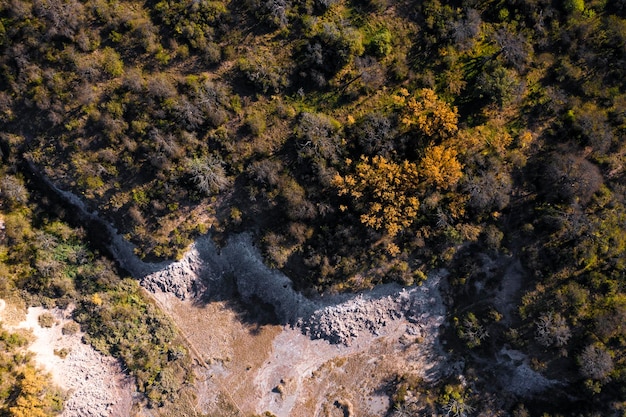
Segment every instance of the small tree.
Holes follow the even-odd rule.
[[[306,158],[319,159],[330,162],[337,162],[340,149],[340,138],[338,130],[339,125],[326,115],[306,112],[303,112],[294,131],[297,141],[298,153],[301,158]]]
[[[562,347],[568,342],[571,336],[571,331],[564,318],[558,313],[554,314],[550,312],[541,316],[536,323],[536,340],[544,346],[548,347],[553,346]]]
[[[409,93],[403,90],[398,98],[398,104],[405,106],[401,122],[406,129],[415,129],[430,139],[436,137],[445,138],[450,137],[456,133],[458,129],[458,113],[457,109],[438,97],[434,90],[426,88],[419,91],[416,97],[405,98]]]
[[[200,158],[194,158],[187,161],[187,170],[196,186],[198,190],[208,195],[215,194],[228,188],[231,182],[227,176],[224,168],[222,159],[214,155],[210,155]]]
[[[572,12],[582,13],[585,9],[585,4],[584,0],[566,0],[564,4],[567,11],[571,13]]]
[[[457,157],[457,152],[453,149],[438,145],[429,147],[425,150],[425,154],[420,164],[420,171],[428,184],[438,189],[449,189],[454,187],[462,177],[462,166]]]
[[[418,192],[419,182],[417,165],[407,161],[397,164],[380,156],[374,156],[371,160],[364,156],[356,166],[356,171],[354,175],[347,175],[343,177],[337,174],[333,179],[333,183],[339,190],[339,195],[349,195],[354,198],[358,208],[364,212],[361,216],[361,222],[366,225],[375,229],[385,229],[389,236],[394,236],[403,229],[411,225],[417,215],[419,207]]]
[[[458,328],[458,333],[459,337],[467,342],[468,347],[472,348],[480,346],[483,340],[489,336],[488,332],[473,313],[469,312],[466,316],[461,324]]]
[[[586,347],[578,358],[581,374],[586,378],[597,380],[605,380],[612,371],[614,367],[613,360],[609,352],[600,344],[594,344]]]
[[[19,179],[15,177],[10,175],[6,175],[0,179],[0,195],[6,199],[10,206],[16,206],[25,204],[28,200],[28,193],[26,189],[22,183]]]

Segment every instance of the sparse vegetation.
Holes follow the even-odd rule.
[[[56,320],[55,319],[53,315],[49,313],[42,313],[38,318],[38,322],[41,327],[45,328],[49,328],[55,325]]]
[[[1,347],[0,352],[0,373],[1,377],[0,412],[5,415],[19,417],[36,416],[45,417],[57,415],[62,411],[63,396],[60,390],[54,387],[49,376],[41,370],[35,366],[31,358],[23,352],[28,343],[25,338],[15,333],[10,333],[3,329],[0,332]]]

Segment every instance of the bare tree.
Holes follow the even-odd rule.
[[[613,370],[614,367],[613,360],[609,352],[601,345],[597,344],[586,346],[579,358],[580,372],[584,377],[596,380],[605,380]]]
[[[466,17],[453,23],[451,28],[452,36],[457,46],[462,50],[468,50],[472,48],[474,44],[475,38],[479,35],[482,22],[480,15],[478,11],[470,8],[466,12]]]
[[[445,416],[460,417],[466,417],[474,411],[474,407],[470,406],[462,397],[460,398],[451,398],[448,402],[443,408],[446,413]]]
[[[15,176],[8,175],[0,179],[0,195],[11,205],[18,205],[25,204],[28,199],[28,194],[26,188],[22,184]]]
[[[530,53],[530,46],[524,35],[520,33],[513,33],[504,28],[500,28],[494,35],[496,43],[501,48],[500,53],[506,61],[518,71],[523,71],[528,61]]]
[[[195,158],[187,160],[187,169],[198,190],[208,195],[215,194],[226,189],[230,186],[231,182],[226,173],[222,159],[214,155],[209,155],[202,158]]]
[[[549,312],[540,317],[536,324],[536,340],[545,347],[553,346],[562,347],[567,343],[571,336],[571,331],[565,319],[558,313],[554,314]]]

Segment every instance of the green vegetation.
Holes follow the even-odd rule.
[[[102,353],[118,358],[131,375],[135,377],[139,391],[146,394],[148,405],[159,406],[174,400],[190,374],[190,362],[182,341],[171,323],[147,298],[134,280],[120,278],[112,263],[94,252],[86,245],[84,233],[47,214],[42,206],[31,204],[22,180],[3,169],[0,173],[2,184],[10,184],[19,199],[14,198],[0,211],[5,227],[0,237],[0,271],[2,276],[0,297],[6,299],[24,299],[31,304],[65,308],[70,303],[77,303],[73,318],[81,325],[71,322],[62,327],[63,334],[75,334],[81,328],[86,333],[84,339]],[[26,341],[4,332],[0,338],[6,350],[5,359],[7,376],[2,378],[9,416],[46,416],[62,407],[62,399],[49,388],[50,382],[36,370],[22,350],[14,350],[25,345]],[[37,318],[41,327],[53,327],[56,318],[49,313],[43,313]],[[70,352],[63,348],[56,353],[63,358]],[[4,187],[2,197],[6,196]]]
[[[30,343],[26,337],[17,333],[10,333],[0,328],[0,414],[15,417],[50,417],[58,414],[62,409],[63,400],[62,393],[52,385],[50,377],[35,366],[31,357],[23,349]]]
[[[137,285],[118,277],[109,263],[84,245],[84,234],[43,213],[41,207],[29,202],[22,161],[31,160],[62,188],[73,191],[122,231],[145,259],[174,258],[200,233],[253,230],[268,262],[294,277],[299,288],[335,291],[364,288],[387,281],[418,282],[433,267],[450,267],[453,322],[449,348],[468,359],[468,374],[477,373],[506,343],[526,353],[550,377],[563,383],[549,397],[526,404],[490,402],[490,381],[470,377],[474,389],[445,394],[445,386],[458,386],[457,380],[432,389],[433,413],[501,413],[621,415],[626,408],[626,291],[623,272],[626,265],[625,145],[626,123],[626,5],[624,1],[470,0],[337,0],[157,1],[0,0],[0,142],[5,165],[0,182],[5,229],[0,254],[0,294],[19,294],[32,303],[65,305],[78,300],[78,318],[95,346],[122,359],[155,405],[173,396],[175,384],[166,366],[177,366],[174,331],[155,331],[165,319],[142,297]],[[519,290],[508,299],[512,313],[495,300],[506,271],[489,272],[489,262],[508,257],[522,262]],[[571,406],[571,398],[588,398],[583,406]],[[123,327],[115,319],[130,316]]]

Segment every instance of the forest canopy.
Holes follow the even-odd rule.
[[[623,0],[457,0],[248,0],[244,1],[0,0],[0,148],[3,160],[0,183],[3,222],[0,294],[19,294],[34,303],[61,304],[78,299],[78,318],[98,350],[118,356],[140,379],[140,388],[155,406],[175,396],[163,370],[173,365],[175,332],[163,331],[133,347],[123,342],[168,321],[139,294],[137,283],[118,277],[114,267],[87,248],[82,234],[46,212],[26,167],[33,164],[62,190],[71,191],[118,229],[145,260],[176,259],[196,237],[211,231],[218,240],[232,232],[252,231],[269,264],[286,272],[300,290],[333,292],[364,289],[384,282],[418,283],[435,267],[450,269],[451,349],[468,358],[468,376],[506,344],[531,355],[534,367],[562,384],[550,394],[564,406],[555,410],[545,398],[522,405],[517,399],[495,402],[490,384],[476,377],[463,394],[441,387],[441,398],[472,401],[478,413],[531,415],[624,415],[626,408],[625,260],[626,4]],[[485,273],[488,263],[517,259],[524,272],[511,317],[486,293],[501,285],[503,271]],[[128,328],[113,323],[129,310],[136,318]]]

